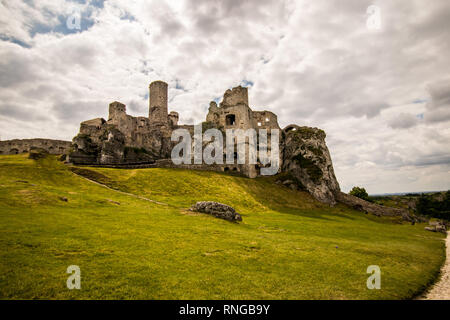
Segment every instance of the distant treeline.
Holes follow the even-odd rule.
[[[443,197],[437,197],[436,194],[421,194],[417,200],[416,207],[416,212],[420,214],[442,219],[450,220],[450,190],[444,193]]]

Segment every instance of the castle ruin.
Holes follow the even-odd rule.
[[[177,143],[171,140],[173,131],[177,129],[187,129],[192,137],[195,132],[195,126],[179,124],[179,113],[168,110],[168,84],[162,81],[154,81],[149,86],[149,110],[148,117],[134,117],[127,114],[125,105],[117,101],[110,103],[108,119],[97,118],[81,122],[79,133],[73,138],[72,142],[47,139],[32,139],[0,141],[0,154],[14,154],[30,152],[32,148],[44,149],[51,154],[67,154],[66,162],[81,165],[126,168],[144,168],[159,167],[217,171],[234,173],[253,178],[260,176],[262,167],[267,167],[272,164],[262,164],[259,158],[256,163],[250,163],[248,156],[249,140],[243,140],[246,157],[244,163],[226,163],[226,149],[223,145],[224,164],[191,163],[174,165],[171,158],[171,151]],[[280,129],[278,181],[292,188],[305,190],[311,193],[318,200],[327,203],[334,204],[340,192],[339,185],[335,176],[330,155],[325,142],[325,132],[320,129],[294,125],[290,125],[281,130],[278,123],[277,115],[269,111],[253,111],[249,104],[247,88],[239,86],[225,91],[221,103],[211,102],[205,121],[201,123],[202,134],[209,129],[215,128],[223,133],[231,129],[267,129],[268,137],[273,129]],[[271,154],[270,143],[267,143],[267,153]],[[236,138],[234,147],[236,152],[239,142]],[[211,142],[203,141],[202,149]],[[259,138],[255,148],[259,149]]]
[[[110,102],[108,120],[98,118],[81,122],[79,133],[73,138],[72,142],[48,139],[19,139],[0,141],[0,154],[5,155],[27,153],[36,148],[45,150],[51,154],[65,154],[66,163],[81,165],[124,168],[179,168],[195,170],[208,170],[230,172],[254,178],[260,175],[260,169],[264,167],[259,158],[256,164],[248,162],[248,140],[244,141],[246,157],[243,164],[233,163],[215,164],[195,163],[174,165],[171,158],[171,151],[177,143],[170,140],[175,129],[186,129],[192,137],[195,132],[195,126],[178,124],[179,116],[177,112],[168,112],[168,84],[161,81],[154,81],[149,86],[149,117],[134,117],[126,113],[126,106],[118,101]],[[355,209],[376,215],[399,216],[408,221],[414,220],[406,210],[385,207],[371,203],[341,192],[338,182],[335,176],[330,154],[325,142],[326,134],[321,129],[291,124],[280,130],[276,114],[269,111],[254,111],[250,108],[247,88],[239,86],[226,91],[220,104],[211,101],[206,119],[200,126],[203,134],[206,130],[214,128],[224,132],[230,129],[267,129],[268,133],[275,129],[279,129],[279,169],[274,181],[291,189],[307,191],[319,201],[333,205],[338,201],[348,205]],[[240,139],[235,139],[233,144],[236,151]],[[211,142],[203,141],[202,149]],[[270,155],[270,144],[266,148]],[[227,156],[225,147],[223,157]]]
[[[194,125],[178,125],[179,116],[177,112],[168,112],[168,84],[159,80],[149,84],[149,117],[134,117],[127,114],[125,105],[117,101],[110,103],[108,120],[98,118],[82,122],[80,126],[80,132],[73,140],[74,150],[70,155],[70,161],[76,164],[91,164],[123,166],[141,165],[172,166],[169,160],[174,143],[170,138],[174,129],[187,129],[192,135],[194,131]],[[206,119],[202,124],[203,129],[216,128],[222,131],[229,129],[280,129],[276,115],[269,111],[251,111],[248,100],[248,89],[240,86],[226,91],[218,107],[215,102],[211,102]],[[255,165],[243,164],[222,164],[210,166],[195,164],[183,167],[198,169],[222,171],[235,171],[252,178],[258,175],[263,164],[259,163]]]
[[[98,118],[82,122],[79,134],[73,138],[72,150],[69,155],[69,161],[77,165],[94,165],[112,167],[139,168],[146,167],[175,167],[189,169],[223,171],[235,172],[251,178],[259,176],[261,168],[265,166],[259,160],[255,165],[246,160],[244,164],[185,164],[175,165],[170,158],[172,149],[176,143],[170,140],[174,129],[187,129],[192,136],[194,132],[194,125],[178,124],[179,116],[177,112],[168,112],[168,84],[162,81],[154,81],[149,86],[149,117],[134,117],[126,113],[126,105],[116,101],[110,103],[108,120]],[[330,155],[325,142],[325,134],[321,129],[289,125],[282,131],[279,126],[277,116],[269,111],[254,111],[250,108],[247,88],[240,86],[226,90],[219,105],[214,101],[210,102],[206,121],[202,122],[202,132],[213,127],[223,132],[228,129],[266,129],[270,135],[270,129],[280,129],[280,165],[279,173],[287,174],[299,188],[307,190],[320,201],[334,204],[335,200],[334,194],[339,191],[339,186],[335,177]],[[223,153],[224,158],[226,153],[224,148]]]

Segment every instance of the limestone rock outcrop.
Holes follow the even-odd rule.
[[[94,124],[95,130],[88,122],[82,123],[80,133],[73,138],[73,150],[70,154],[70,161],[76,164],[120,164],[125,163],[129,164],[142,163],[154,163],[156,159],[167,158],[170,153],[170,139],[157,130],[152,133],[148,133],[148,139],[140,139],[141,142],[132,140],[125,134],[129,131],[119,129],[117,125],[102,120]]]
[[[435,232],[440,232],[445,234],[447,233],[447,229],[445,224],[439,221],[431,221],[433,222],[429,222],[430,227],[425,227],[425,230]]]
[[[388,207],[369,202],[359,198],[342,192],[335,193],[335,199],[340,202],[345,204],[350,207],[357,210],[372,214],[378,216],[397,216],[402,217],[403,220],[407,221],[412,222],[416,220],[407,210],[398,208]]]
[[[340,192],[340,188],[335,176],[330,154],[325,142],[325,131],[316,128],[302,127],[295,125],[290,125],[283,130],[282,153],[282,172],[288,172],[300,182],[304,189],[311,193],[317,200],[332,205],[336,204],[336,193]]]
[[[210,201],[202,201],[198,202],[189,209],[193,211],[209,214],[219,218],[234,222],[238,221],[242,221],[242,218],[240,214],[236,213],[235,209],[227,205],[221,203]]]

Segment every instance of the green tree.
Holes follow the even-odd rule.
[[[349,194],[367,201],[369,201],[369,197],[367,192],[366,192],[365,188],[361,187],[354,186],[356,187],[351,188],[353,189],[349,192]]]

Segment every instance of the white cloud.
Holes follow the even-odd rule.
[[[391,128],[396,129],[405,129],[410,128],[416,125],[419,121],[419,119],[415,116],[411,114],[405,113],[400,113],[397,117],[393,117],[393,118],[389,120],[388,124]]]

